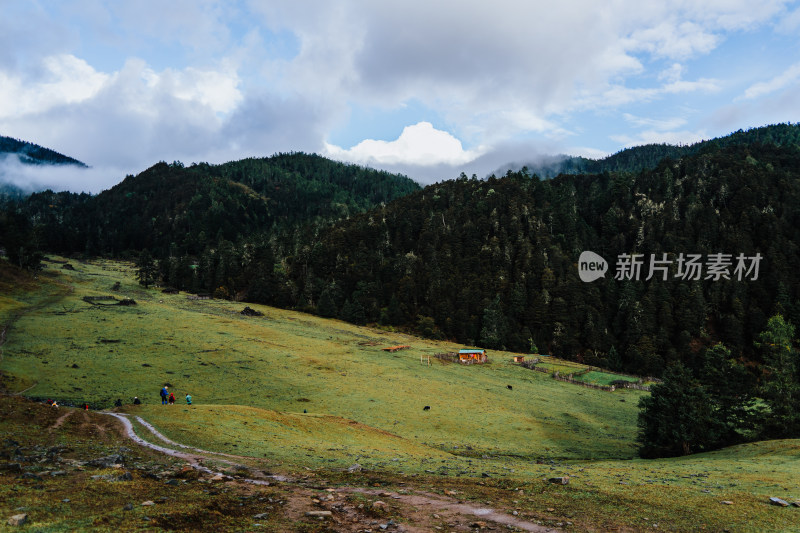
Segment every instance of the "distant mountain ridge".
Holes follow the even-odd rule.
[[[130,175],[113,187],[96,195],[46,191],[33,193],[17,207],[26,219],[40,221],[42,250],[117,255],[125,252],[148,249],[159,259],[174,254],[200,254],[206,247],[268,234],[291,233],[295,228],[309,223],[323,224],[359,213],[422,188],[408,177],[358,166],[335,162],[316,155],[294,153],[262,158],[253,158],[216,165],[201,163],[185,167],[181,162],[159,162],[136,176]]]
[[[777,146],[785,146],[800,145],[800,128],[797,124],[785,123],[737,131],[726,136],[687,145],[649,144],[627,148],[601,159],[592,159],[580,156],[546,156],[535,162],[505,165],[494,172],[496,176],[503,176],[509,171],[515,172],[523,169],[544,179],[552,178],[561,174],[575,175],[580,174],[600,174],[604,172],[636,172],[654,168],[665,158],[677,159],[694,154],[713,151],[724,147],[757,144],[769,144]]]
[[[85,163],[73,158],[30,142],[24,141],[10,137],[0,136],[0,158],[10,154],[17,155],[21,163],[36,165],[42,164],[65,165],[75,165],[83,167],[88,167]]]

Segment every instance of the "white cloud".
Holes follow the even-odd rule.
[[[777,76],[767,81],[754,84],[744,91],[743,99],[754,99],[783,89],[800,81],[800,62],[794,64]]]
[[[43,74],[39,80],[29,80],[20,75],[0,71],[0,120],[43,111],[59,105],[71,104],[84,101],[96,95],[111,76],[96,71],[83,60],[68,54],[45,57],[42,62]]]
[[[713,33],[707,28],[693,22],[686,22],[676,23],[672,21],[666,21],[656,25],[633,32],[628,40],[630,50],[643,50],[656,57],[664,57],[672,59],[685,59],[700,54],[706,54],[715,48],[719,41],[719,37]]]
[[[421,122],[414,125],[405,127],[399,137],[395,141],[365,140],[348,150],[329,144],[325,145],[327,153],[331,158],[342,159],[367,164],[390,165],[402,164],[431,166],[440,164],[453,165],[463,164],[473,160],[482,154],[484,149],[464,150],[460,141],[449,133],[435,129],[430,122]]]
[[[387,110],[388,115],[413,100],[422,111],[401,123],[412,124],[393,142],[366,139],[352,148],[328,146],[330,155],[384,165],[435,165],[436,173],[453,171],[452,165],[477,165],[524,150],[518,139],[537,138],[539,143],[589,145],[589,138],[571,139],[592,128],[581,121],[629,113],[628,123],[620,125],[619,142],[687,134],[684,143],[705,125],[633,117],[680,115],[680,109],[703,107],[692,98],[721,92],[720,107],[733,87],[751,85],[745,94],[755,105],[761,96],[790,89],[800,74],[791,69],[769,81],[753,84],[745,65],[704,73],[718,49],[739,37],[775,27],[786,33],[797,27],[800,13],[789,0],[666,0],[662,2],[571,0],[553,3],[496,0],[490,4],[477,0],[386,0],[303,0],[177,0],[164,6],[156,0],[122,3],[103,0],[67,0],[63,3],[17,3],[5,11],[18,23],[0,18],[0,132],[47,145],[94,165],[117,163],[144,168],[159,159],[220,160],[292,150],[322,151],[333,129],[343,130],[350,106]],[[448,132],[439,131],[423,121],[446,122]],[[615,145],[601,144],[587,149],[615,151]],[[664,103],[655,113],[647,105]]]
[[[622,0],[610,5],[586,0],[575,0],[546,4],[501,0],[493,3],[444,1],[373,2],[356,0],[333,2],[252,2],[267,24],[292,28],[300,38],[301,52],[291,63],[289,83],[299,92],[334,104],[357,100],[365,105],[392,107],[414,98],[439,112],[465,141],[493,143],[518,133],[547,130],[554,116],[590,108],[612,108],[635,102],[648,102],[670,93],[718,90],[717,80],[680,81],[660,87],[628,87],[626,77],[641,73],[652,62],[667,58],[688,61],[711,52],[724,40],[724,32],[753,27],[779,12],[783,3],[771,0],[704,3],[702,9],[687,0],[658,3]],[[497,116],[515,117],[528,116],[527,120],[499,122]]]
[[[673,130],[686,124],[685,118],[675,117],[663,120],[654,119],[635,116],[624,112],[623,117],[625,121],[637,127],[647,127],[658,131]]]

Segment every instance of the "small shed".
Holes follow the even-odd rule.
[[[520,363],[524,362],[525,358],[525,357],[521,355],[518,355],[513,357],[513,361],[516,363]]]
[[[461,349],[459,352],[459,362],[465,364],[479,363],[480,364],[485,363],[487,360],[486,350],[482,349]]]

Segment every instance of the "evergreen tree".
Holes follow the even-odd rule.
[[[767,327],[758,337],[756,347],[761,349],[763,355],[765,373],[761,387],[761,396],[770,410],[764,429],[767,436],[775,438],[792,438],[800,436],[800,384],[798,384],[798,353],[793,346],[795,327],[780,315],[775,315],[768,320]]]
[[[695,379],[687,368],[678,363],[671,366],[665,371],[663,382],[653,386],[650,395],[641,398],[639,403],[640,411],[638,419],[639,433],[637,438],[640,444],[640,456],[645,457],[659,457],[685,455],[706,450],[716,441],[720,426],[714,419],[710,397],[701,384]]]
[[[751,414],[754,401],[753,395],[755,384],[753,377],[742,364],[732,358],[731,351],[720,342],[705,351],[704,363],[700,377],[712,403],[715,422],[719,424],[721,432],[719,445],[728,445],[742,439],[742,434],[752,428]]]
[[[139,257],[136,263],[136,278],[140,284],[147,288],[156,282],[158,274],[158,269],[156,263],[149,250],[145,249],[139,255]]]

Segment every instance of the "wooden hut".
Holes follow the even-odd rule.
[[[459,352],[459,362],[463,364],[469,364],[476,363],[481,364],[487,362],[487,357],[486,350],[482,349],[461,349]]]
[[[524,362],[525,358],[525,357],[521,355],[518,355],[513,357],[513,361],[516,363],[520,363]]]

